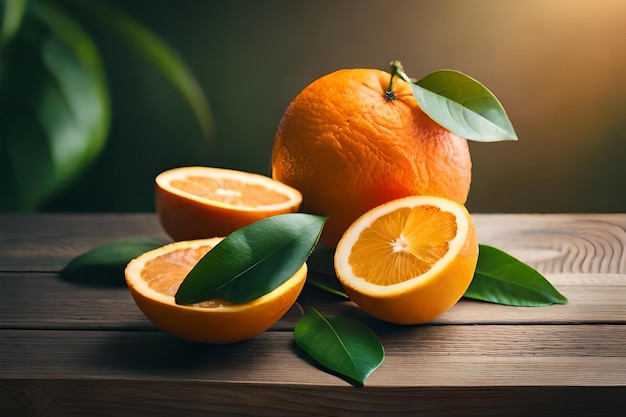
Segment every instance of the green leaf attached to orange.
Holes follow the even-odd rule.
[[[491,142],[509,140],[517,140],[517,136],[504,108],[494,94],[478,81],[458,71],[452,70],[441,70],[433,72],[418,80],[414,80],[408,77],[398,61],[391,61],[392,72],[411,84],[413,94],[420,107],[429,117],[442,126],[454,133],[469,140],[485,142]]]

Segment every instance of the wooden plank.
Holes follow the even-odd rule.
[[[396,328],[380,334],[387,356],[381,367],[366,381],[369,387],[415,387],[594,386],[616,386],[626,388],[626,326],[602,325],[537,325],[499,325],[495,326],[422,326],[418,328]],[[268,332],[247,341],[230,345],[216,346],[188,343],[159,332],[113,331],[0,330],[0,380],[41,379],[102,379],[160,381],[177,381],[188,380],[265,385],[278,384],[287,385],[350,386],[347,382],[312,365],[294,346],[292,332]]]
[[[545,273],[626,273],[626,215],[622,214],[510,214],[488,215],[473,215],[479,242],[501,248]]]
[[[38,380],[28,379],[0,381],[0,416],[36,416],[40,417],[74,415],[80,416],[125,417],[147,416],[156,417],[203,417],[214,415],[226,417],[263,416],[269,417],[292,416],[314,417],[327,416],[357,417],[414,415],[427,417],[484,416],[508,417],[547,416],[623,416],[626,412],[626,404],[623,400],[626,389],[622,387],[491,387],[366,387],[359,389],[348,387],[278,384],[259,385],[244,383],[225,384],[208,381],[151,381],[149,385],[140,380],[92,379],[60,379]]]
[[[76,256],[94,247],[112,240],[137,236],[152,236],[166,240],[170,240],[161,229],[155,214],[32,214],[28,215],[14,214],[0,214],[0,271],[58,271]]]
[[[503,249],[544,273],[626,273],[626,214],[474,214],[479,241]],[[100,244],[119,238],[146,235],[167,238],[153,213],[138,214],[69,214],[0,215],[0,271],[53,271],[58,270],[77,255]]]
[[[563,294],[568,298],[568,304],[539,307],[515,307],[463,299],[450,309],[432,322],[432,324],[505,324],[597,323],[626,324],[626,275],[611,274],[546,274],[547,279]],[[300,299],[300,304],[317,306],[323,313],[355,318],[376,327],[377,321],[369,318],[350,302],[316,303],[319,299],[315,293],[311,291],[303,294]]]
[[[0,328],[9,329],[120,329],[153,330],[157,329],[145,317],[136,305],[126,287],[99,287],[79,285],[63,280],[53,273],[15,273],[0,273]],[[301,313],[295,305],[273,329],[292,329]]]
[[[229,416],[332,415],[358,416],[419,414],[433,416],[468,415],[617,415],[624,410],[623,397],[626,393],[625,326],[424,326],[419,334],[381,335],[387,354],[385,362],[366,382],[365,388],[357,389],[338,377],[317,368],[295,349],[290,332],[270,332],[246,342],[225,346],[208,346],[186,343],[158,332],[64,331],[0,330],[0,415],[149,415],[153,416],[202,415],[211,412]]]
[[[134,303],[126,287],[94,287],[74,284],[61,279],[54,273],[0,273],[0,328],[27,329],[154,329]],[[435,320],[433,324],[562,323],[601,323],[626,324],[626,275],[579,274],[575,275],[548,275],[548,279],[570,300],[568,304],[543,307],[512,307],[468,300],[462,300],[450,310]],[[314,287],[306,286],[299,299],[301,306],[314,306],[324,313],[355,318],[381,328],[382,324],[364,314],[353,304],[319,291]],[[278,330],[291,330],[301,314],[295,306],[273,329]]]
[[[308,287],[300,298],[300,304],[317,306],[323,313],[353,317],[369,323],[380,336],[386,351],[386,359],[361,390],[313,365],[294,345],[291,331],[300,314],[296,308],[268,332],[246,342],[221,347],[187,343],[156,330],[137,309],[125,288],[88,287],[61,281],[56,272],[73,257],[93,247],[116,238],[146,235],[165,237],[154,214],[110,215],[0,215],[0,415],[206,415],[209,411],[222,415],[447,415],[625,415],[626,380],[626,215],[474,215],[480,241],[499,247],[538,268],[571,301],[567,305],[536,308],[508,307],[464,300],[428,326],[389,326],[366,316],[350,302],[344,302]]]
[[[93,329],[98,328],[132,328],[141,329],[152,328],[133,301],[127,287],[95,287],[79,285],[63,280],[54,273],[0,273],[0,328],[30,328],[34,329],[57,328]]]

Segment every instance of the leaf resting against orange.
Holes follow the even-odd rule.
[[[334,261],[337,276],[349,297],[365,312],[382,320],[399,324],[418,324],[431,321],[449,309],[461,298],[471,282],[478,259],[478,244],[472,219],[464,206],[449,199],[431,196],[414,196],[395,200],[379,206],[366,213],[350,226],[337,246]]]
[[[162,172],[156,178],[156,190],[155,201],[157,214],[162,226],[171,238],[177,241],[226,236],[232,232],[256,221],[270,216],[298,211],[302,200],[300,192],[271,178],[249,172],[209,167],[192,166],[176,168]]]
[[[202,256],[220,242],[222,238],[212,238],[190,241],[175,242],[145,253],[129,262],[125,270],[126,281],[132,297],[144,315],[160,329],[184,340],[214,344],[230,343],[244,340],[257,335],[268,329],[292,307],[306,282],[307,268],[306,263],[289,279],[269,293],[249,302],[239,304],[229,303],[218,300],[211,300],[189,305],[176,304],[174,296],[184,278]]]

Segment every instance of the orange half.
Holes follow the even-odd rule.
[[[125,269],[126,282],[134,301],[147,318],[163,331],[188,341],[216,344],[230,343],[245,340],[264,332],[280,319],[294,304],[306,281],[307,269],[306,263],[290,278],[271,292],[249,302],[238,304],[225,302],[221,300],[210,300],[190,305],[177,305],[174,297],[181,283],[199,259],[221,241],[221,237],[220,238],[175,242],[145,253],[130,262]]]
[[[464,205],[445,198],[429,196],[414,196],[391,201],[369,211],[354,222],[340,240],[335,255],[335,268],[337,276],[349,297],[367,313],[380,319],[399,324],[417,324],[431,321],[449,309],[462,297],[472,280],[478,257],[478,244],[472,219]]]
[[[162,172],[156,178],[156,211],[162,226],[168,235],[177,241],[226,236],[236,230],[254,222],[270,216],[295,212],[299,209],[303,197],[297,190],[268,177],[257,174],[234,170],[196,166],[176,168]]]

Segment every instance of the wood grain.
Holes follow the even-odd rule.
[[[296,351],[289,332],[268,332],[252,340],[231,346],[208,346],[186,343],[158,332],[44,331],[0,330],[0,355],[4,362],[0,372],[1,415],[139,415],[200,415],[211,411],[224,415],[276,416],[281,415],[338,415],[351,416],[420,414],[432,416],[463,415],[600,415],[620,415],[626,390],[626,329],[622,326],[526,326],[424,326],[381,335],[387,354],[385,362],[368,380],[365,388],[354,388],[347,382],[316,367]],[[45,359],[40,353],[45,346]]]
[[[503,214],[499,215],[474,215],[479,242],[496,246],[523,260],[544,273],[626,273],[626,216],[622,214],[598,214],[593,216],[572,214],[549,215],[543,214]]]
[[[95,417],[178,416],[193,417],[220,416],[229,417],[264,416],[268,417],[293,416],[313,417],[408,416],[454,417],[459,416],[521,416],[595,416],[623,416],[626,409],[623,399],[625,391],[620,387],[482,387],[407,387],[393,388],[367,387],[363,388],[318,386],[312,385],[267,384],[263,386],[243,383],[224,384],[207,381],[152,381],[148,384],[140,380],[119,381],[108,379],[71,379],[60,378],[52,380],[14,380],[0,383],[0,416],[78,416]]]
[[[626,407],[626,214],[523,214],[473,215],[481,243],[497,246],[543,272],[550,282],[569,299],[568,304],[536,308],[509,307],[464,299],[432,323],[420,326],[393,326],[368,317],[353,304],[307,285],[298,302],[304,306],[313,305],[323,313],[355,318],[369,324],[379,335],[387,352],[383,365],[359,388],[319,368],[294,346],[292,330],[301,313],[295,307],[267,332],[249,341],[225,346],[208,346],[184,342],[159,331],[141,314],[124,286],[111,287],[64,281],[58,271],[75,256],[112,239],[139,236],[153,236],[168,240],[153,214],[40,214],[32,215],[0,215],[0,416],[137,416],[219,415],[230,416],[354,416],[425,415],[434,416],[485,415],[489,416],[586,415],[624,416]]]
[[[54,273],[14,273],[0,273],[0,328],[25,329],[39,328],[44,329],[154,329],[136,306],[125,287],[94,287],[67,282]],[[432,323],[437,324],[585,323],[626,324],[626,275],[574,274],[549,274],[548,278],[569,300],[568,304],[543,307],[513,307],[468,300],[463,300]],[[384,325],[362,313],[352,302],[345,302],[307,285],[299,298],[300,305],[316,307],[325,314],[339,315],[354,318],[379,327]],[[273,329],[277,330],[292,330],[300,315],[299,310],[294,306]]]
[[[592,216],[580,214],[501,214],[497,215],[473,214],[480,243],[493,245],[510,253],[545,273],[626,273],[626,214],[596,214]],[[77,255],[98,245],[114,239],[145,235],[168,239],[160,227],[154,214],[39,214],[27,216],[4,214],[0,216],[0,271],[53,271],[58,270]]]
[[[564,326],[499,325],[495,326],[428,326],[388,329],[380,334],[387,355],[383,364],[367,381],[367,387],[512,386],[626,386],[626,327],[609,325],[574,325]],[[216,346],[188,343],[160,332],[114,331],[30,330],[0,330],[0,353],[3,362],[0,379],[99,378],[158,380],[185,380],[189,379],[229,383],[349,386],[349,382],[314,367],[295,347],[291,332],[267,332],[253,339],[233,345]],[[45,358],[40,354],[45,346]]]
[[[0,218],[0,271],[58,271],[76,256],[92,248],[112,240],[140,236],[150,236],[170,240],[161,229],[155,214],[36,214],[32,215],[2,214]]]

